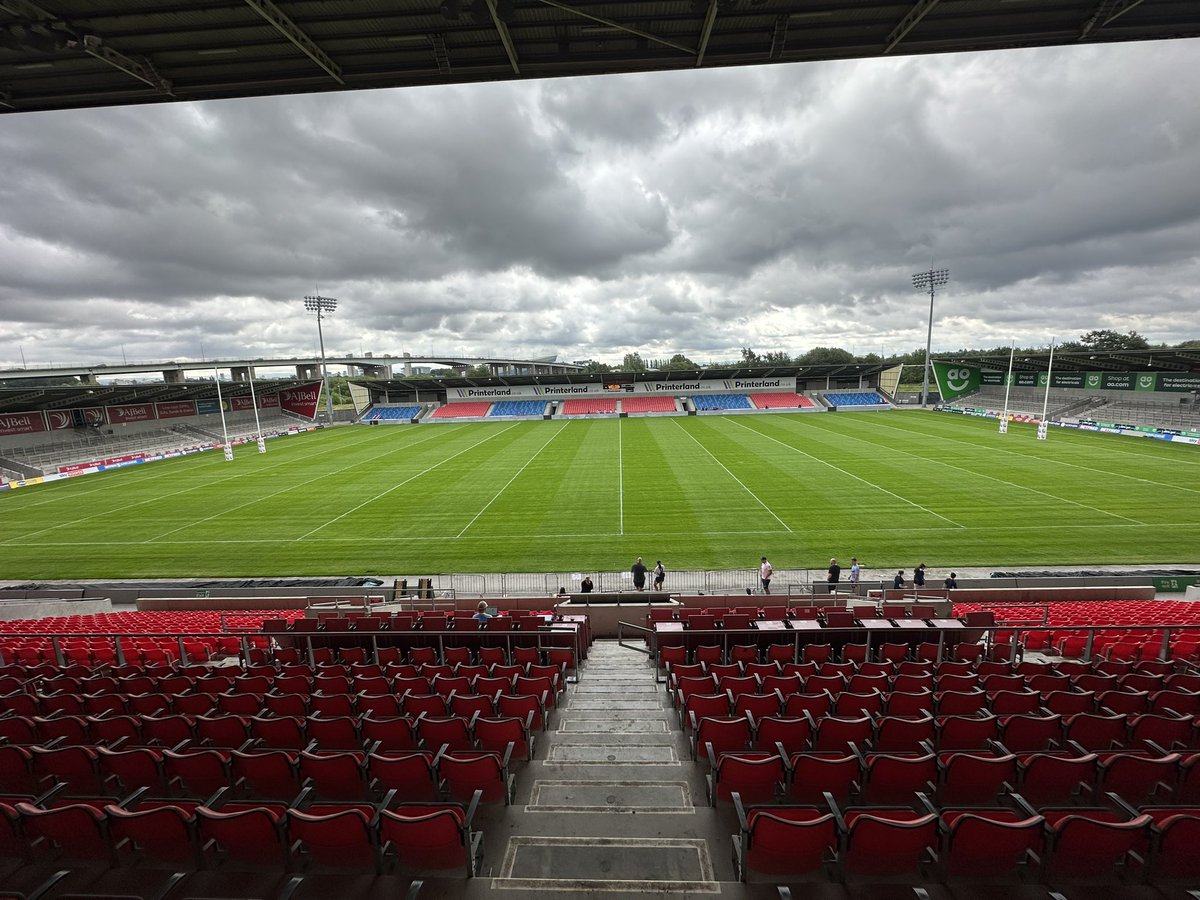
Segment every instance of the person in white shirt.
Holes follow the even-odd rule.
[[[760,578],[762,589],[764,594],[770,594],[770,583],[773,573],[773,569],[770,563],[765,556],[761,557],[760,574]]]
[[[851,557],[851,566],[849,572],[849,583],[852,585],[858,585],[860,578],[860,567],[856,557]]]

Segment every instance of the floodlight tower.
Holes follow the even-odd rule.
[[[914,288],[923,291],[928,291],[930,301],[926,350],[925,354],[924,373],[921,396],[921,406],[926,408],[928,401],[929,383],[931,364],[931,345],[935,289],[948,283],[949,273],[948,269],[932,269],[914,274],[912,280]]]
[[[316,313],[318,328],[323,387],[325,393],[327,412],[329,423],[333,424],[333,407],[324,348],[322,323],[323,313],[335,311],[338,303],[338,299],[315,295],[304,297],[304,304],[307,311]]]

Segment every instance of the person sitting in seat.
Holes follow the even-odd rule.
[[[488,612],[488,605],[486,601],[480,601],[477,607],[477,612],[472,617],[475,621],[486,622],[493,617]]]

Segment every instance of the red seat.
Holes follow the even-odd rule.
[[[744,717],[718,716],[708,716],[697,719],[693,714],[692,719],[692,759],[705,760],[702,749],[710,742],[718,755],[725,752],[744,750],[750,745],[751,733],[749,720]]]
[[[838,830],[834,815],[811,807],[771,806],[746,809],[740,796],[734,792],[733,799],[739,822],[739,833],[733,836],[735,877],[746,882],[749,871],[771,876],[803,877],[818,874],[825,875],[825,868],[835,856],[838,846]]]
[[[514,756],[532,761],[536,738],[532,732],[533,713],[529,712],[524,719],[516,716],[480,716],[474,720],[474,736],[479,749],[502,753],[508,745],[512,745]]]
[[[45,809],[26,802],[17,802],[13,808],[18,816],[23,831],[27,838],[43,838],[56,852],[56,856],[68,860],[115,861],[105,815],[101,808],[88,804],[72,804]]]
[[[1080,756],[1051,753],[1034,753],[1019,759],[1019,793],[1035,807],[1073,802],[1087,789],[1095,785],[1098,778],[1098,758],[1094,753]]]
[[[514,781],[508,769],[512,748],[510,745],[503,754],[493,752],[447,751],[441,754],[438,766],[438,773],[449,796],[460,802],[468,802],[478,791],[481,802],[502,802],[507,806],[512,800]]]
[[[194,805],[165,802],[131,810],[115,805],[105,807],[113,841],[117,842],[126,841],[143,855],[157,861],[195,867],[199,859],[199,850],[193,835]]]
[[[167,750],[162,753],[164,773],[173,789],[194,797],[209,797],[218,790],[230,784],[229,753],[214,750],[204,750],[181,752]]]
[[[941,810],[940,821],[943,837],[940,861],[944,878],[955,881],[998,880],[1012,878],[1026,865],[1042,852],[1044,820],[1040,815],[1027,816],[1020,812],[1002,809],[990,810],[972,809],[968,810]]]
[[[826,716],[817,721],[816,733],[812,743],[813,749],[819,751],[833,751],[844,752],[851,746],[863,746],[871,741],[874,731],[874,721],[870,716],[852,717],[844,717]]]
[[[286,828],[289,840],[297,845],[300,853],[319,865],[345,869],[379,869],[377,849],[371,835],[371,818],[361,807],[332,807],[324,806],[309,812],[288,808],[286,815]]]
[[[438,781],[435,768],[436,754],[426,750],[407,753],[395,753],[373,754],[367,758],[367,773],[372,790],[384,792],[395,791],[398,799],[405,801],[432,801],[438,798]]]
[[[1044,876],[1049,883],[1094,881],[1099,873],[1109,873],[1128,862],[1131,854],[1144,847],[1149,836],[1150,816],[1142,814],[1130,820],[1108,810],[1082,810],[1043,810],[1049,833],[1047,858],[1044,865]]]
[[[353,800],[368,799],[367,783],[364,774],[364,761],[361,754],[352,752],[312,753],[306,751],[300,753],[298,761],[298,774],[303,787],[312,787],[320,798],[331,800]]]
[[[761,718],[751,717],[754,735],[753,747],[757,750],[768,751],[775,749],[777,743],[782,745],[787,753],[792,754],[801,752],[806,749],[812,736],[813,720],[805,716],[768,716]]]
[[[706,754],[710,764],[710,771],[706,777],[707,792],[711,806],[716,806],[719,800],[731,800],[731,792],[737,792],[749,803],[768,803],[774,800],[777,793],[782,791],[786,776],[784,758],[775,753],[763,751],[740,751],[723,753],[718,757],[711,743],[706,743]]]
[[[364,742],[378,745],[379,749],[386,751],[404,751],[416,749],[416,740],[413,733],[413,720],[405,716],[366,716],[360,720],[361,735]]]
[[[433,717],[422,714],[415,722],[415,732],[419,748],[431,750],[446,746],[453,750],[473,750],[474,744],[470,729],[469,720],[458,716]]]
[[[231,755],[232,774],[238,786],[259,798],[287,800],[294,798],[299,792],[301,787],[297,770],[295,755],[281,750],[270,750],[261,752],[250,752],[234,751]]]
[[[847,810],[844,817],[844,845],[843,868],[849,878],[890,878],[920,876],[923,865],[930,861],[937,844],[938,816],[932,813],[921,814],[910,810],[886,809]]]
[[[471,831],[471,824],[482,794],[476,792],[465,809],[461,804],[403,803],[380,811],[378,827],[383,859],[395,858],[404,867],[422,870],[439,870],[464,868],[468,877],[476,875],[482,856],[482,833]]]
[[[938,788],[938,797],[941,804],[960,805],[982,805],[994,802],[995,798],[1013,789],[1017,782],[1018,769],[1015,755],[987,756],[964,753],[944,754],[939,761],[940,774]]]
[[[931,753],[923,755],[895,755],[875,753],[863,756],[860,801],[873,805],[912,804],[916,793],[931,790],[938,777],[938,765],[936,757]]]
[[[791,779],[788,788],[788,800],[798,803],[823,803],[823,793],[830,793],[838,803],[848,799],[860,776],[860,760],[855,754],[802,753],[792,755],[789,766]]]
[[[1056,714],[1047,716],[1029,715],[1012,715],[1001,720],[1001,741],[1008,750],[1015,752],[1032,752],[1053,749],[1062,739],[1062,717]]]

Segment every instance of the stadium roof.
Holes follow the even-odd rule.
[[[484,377],[459,377],[368,379],[350,378],[351,382],[379,391],[426,390],[432,387],[450,389],[461,388],[578,384],[632,384],[638,382],[693,382],[701,380],[753,380],[797,377],[816,380],[874,376],[884,370],[895,367],[895,363],[848,363],[805,366],[711,367],[693,370],[677,370],[634,372],[585,373]]]
[[[216,381],[174,384],[159,383],[80,386],[25,387],[12,389],[0,388],[0,413],[65,409],[187,400],[217,399],[218,394]],[[297,380],[277,381],[259,381],[253,385],[256,395],[274,394],[310,382]],[[232,382],[222,381],[220,386],[221,396],[226,399],[251,395],[250,382]]]
[[[0,0],[0,113],[310,92],[934,53],[1200,36],[1200,3],[1177,0],[695,0],[597,2],[590,0],[123,0]]]
[[[1052,365],[1055,370],[1117,372],[1142,371],[1200,372],[1200,350],[1177,350],[1149,349],[1149,350],[1079,351],[1055,352]],[[940,356],[938,360],[963,365],[973,365],[992,370],[1008,371],[1010,354],[983,355]],[[1018,351],[1013,359],[1013,370],[1028,371],[1046,371],[1050,366],[1050,351],[1035,353]]]

